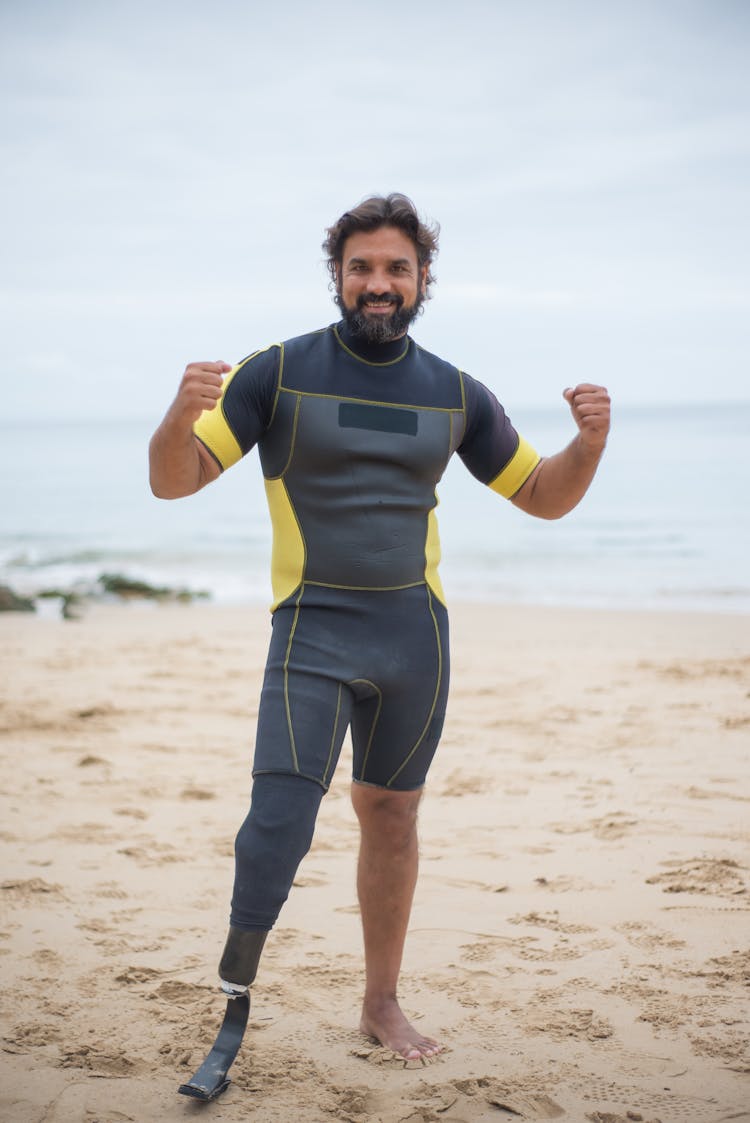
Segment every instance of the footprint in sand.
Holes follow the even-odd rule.
[[[552,823],[548,825],[551,830],[559,834],[571,834],[592,832],[595,838],[602,841],[613,841],[629,836],[632,832],[633,828],[638,826],[639,820],[622,811],[615,811],[606,816],[583,823],[572,824],[568,823]]]
[[[542,1009],[537,1009],[529,1016],[528,1008],[519,1008],[511,1012],[518,1017],[524,1031],[531,1034],[548,1035],[554,1040],[561,1041],[569,1037],[593,1042],[611,1037],[615,1031],[609,1021],[597,1015],[590,1009],[548,1009],[542,1004]]]
[[[110,762],[103,758],[93,754],[87,754],[78,759],[77,766],[83,768],[87,768],[95,766],[103,766],[108,767],[110,766]]]
[[[47,898],[51,901],[65,900],[61,885],[49,883],[40,878],[31,878],[29,879],[10,879],[0,883],[0,887],[5,901],[22,902],[27,902],[31,900],[43,900]]]
[[[62,1050],[58,1066],[64,1068],[78,1068],[98,1076],[114,1076],[119,1077],[136,1076],[150,1071],[150,1063],[141,1059],[132,1059],[121,1052],[110,1053],[94,1046],[82,1045]]]
[[[130,846],[118,849],[117,853],[121,854],[134,860],[138,865],[143,867],[158,866],[181,861],[183,856],[171,844],[159,843],[154,840],[149,840],[143,845]]]
[[[533,911],[527,914],[507,918],[508,922],[515,925],[523,924],[542,927],[557,932],[565,934],[584,934],[593,932],[597,930],[591,926],[573,923],[565,923],[560,920],[559,915],[556,910],[551,913],[540,913]]]
[[[649,950],[664,948],[682,948],[686,946],[685,941],[656,928],[639,922],[624,922],[614,926],[614,931],[621,933],[632,946]]]
[[[709,894],[721,896],[735,896],[747,893],[747,882],[745,876],[745,868],[733,859],[703,857],[690,860],[671,860],[660,863],[666,868],[664,873],[654,875],[646,879],[646,884],[661,886],[664,893],[675,893]]]
[[[3,1038],[3,1050],[12,1053],[27,1053],[32,1049],[41,1048],[58,1041],[62,1035],[62,1030],[52,1023],[29,1023],[27,1024],[18,1024],[6,1033]]]
[[[180,800],[206,801],[215,799],[217,794],[213,791],[195,786],[186,786],[180,794]]]

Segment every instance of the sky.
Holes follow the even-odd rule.
[[[607,385],[615,403],[652,405],[749,399],[750,328],[750,5],[743,0],[436,0],[373,4],[232,0],[1,0],[0,19],[2,258],[0,281],[0,333],[5,353],[4,421],[162,416],[188,361],[217,358],[233,363],[254,350],[336,320],[321,245],[326,227],[364,196],[397,190],[409,194],[425,217],[442,225],[434,295],[412,331],[417,341],[489,384],[506,406],[558,406],[563,388],[586,380]]]

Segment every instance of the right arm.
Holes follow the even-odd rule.
[[[170,499],[191,495],[219,476],[221,470],[216,461],[193,433],[193,425],[205,410],[213,410],[221,396],[223,376],[233,368],[223,362],[199,362],[188,365],[182,378],[176,397],[152,438],[149,447],[150,483],[153,494],[159,498]]]

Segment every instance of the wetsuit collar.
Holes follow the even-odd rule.
[[[402,358],[407,354],[411,340],[408,335],[398,339],[379,344],[373,344],[365,341],[353,335],[347,327],[344,321],[341,321],[332,327],[339,341],[351,352],[357,357],[371,364],[390,364]]]

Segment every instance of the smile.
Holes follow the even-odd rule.
[[[387,313],[393,310],[397,307],[397,303],[390,301],[386,303],[380,302],[365,302],[363,306],[366,310],[381,313]]]

